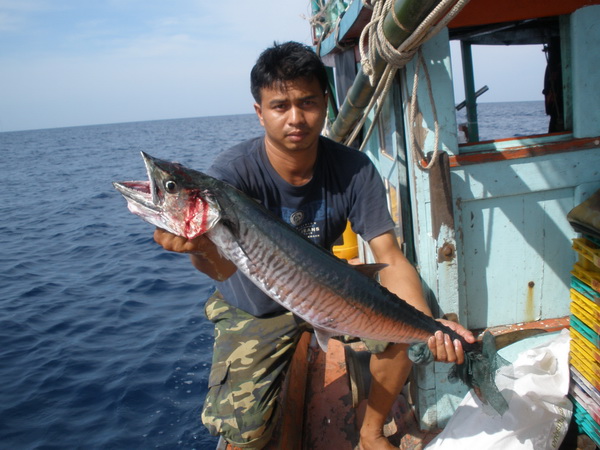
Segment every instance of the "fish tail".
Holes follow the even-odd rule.
[[[494,337],[491,333],[486,332],[483,337],[483,342],[482,351],[465,351],[465,362],[460,365],[455,365],[451,371],[449,377],[449,381],[463,381],[468,387],[473,389],[482,402],[491,406],[501,415],[508,409],[508,403],[499,390],[495,382],[495,375],[498,369],[510,363],[506,360],[497,354]]]

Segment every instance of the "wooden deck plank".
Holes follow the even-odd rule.
[[[312,363],[307,388],[306,402],[305,435],[304,443],[305,447],[315,450],[335,449],[344,450],[352,450],[358,443],[358,436],[352,399],[346,369],[343,344],[335,340],[330,340],[327,355],[317,349],[311,349],[314,353],[314,359]]]

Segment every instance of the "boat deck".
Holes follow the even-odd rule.
[[[327,354],[311,344],[312,334],[305,332],[298,347],[281,396],[280,424],[266,450],[328,450],[334,448],[338,450],[359,450],[359,431],[366,404],[365,393],[369,381],[364,381],[368,374],[368,354],[361,344],[344,344],[336,340],[330,340]],[[421,430],[410,403],[408,388],[398,398],[390,414],[384,432],[392,444],[403,450],[422,449],[443,430]],[[496,342],[502,347],[540,332],[556,331],[569,326],[568,317],[495,328],[491,330],[496,336]],[[575,441],[564,442],[560,449],[581,448],[594,448],[576,445],[577,437],[573,436]],[[351,366],[353,361],[362,363],[364,371]],[[218,448],[234,450],[231,446]],[[349,347],[352,354],[348,358]]]
[[[304,447],[316,450],[336,448],[342,450],[358,450],[359,432],[366,406],[366,393],[360,394],[368,388],[368,382],[360,386],[360,381],[368,371],[348,368],[345,355],[345,346],[338,341],[331,340],[327,354],[310,348],[308,352],[314,352],[314,360],[309,371],[303,439]],[[390,442],[402,449],[420,448],[433,439],[438,432],[426,432],[419,430],[416,419],[406,397],[400,394],[392,410],[384,431]],[[360,360],[362,351],[368,357],[368,353],[358,344],[352,344],[356,360]],[[350,375],[354,370],[359,385],[352,393]],[[353,407],[354,402],[358,403],[357,408]],[[368,362],[363,368],[368,369]]]
[[[348,366],[345,353],[349,346],[355,354],[353,360],[357,361],[369,355],[360,344],[343,344],[336,340],[330,340],[328,352],[324,352],[310,344],[312,334],[306,333],[298,347],[282,397],[283,406],[280,425],[267,449],[272,450],[278,449],[295,450],[307,449],[316,450],[355,450],[359,449],[359,432],[367,400],[357,397],[366,397],[362,393],[365,387],[359,386],[352,390]],[[441,430],[433,431],[423,431],[419,429],[416,419],[405,395],[400,395],[392,410],[384,431],[389,440],[400,449],[414,449],[421,448],[432,440]],[[356,369],[359,385],[364,371]]]

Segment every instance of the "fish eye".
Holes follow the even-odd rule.
[[[167,180],[164,185],[167,192],[171,193],[175,192],[177,188],[177,184],[172,180]]]

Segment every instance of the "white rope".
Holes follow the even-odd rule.
[[[359,41],[359,49],[361,57],[362,70],[368,78],[375,91],[368,105],[363,112],[358,123],[345,143],[351,146],[364,124],[368,115],[377,102],[377,107],[374,118],[361,146],[362,150],[371,134],[380,114],[385,98],[388,94],[397,70],[405,66],[413,57],[422,44],[434,36],[451,21],[462,8],[467,4],[469,0],[442,0],[416,29],[413,33],[396,48],[392,46],[384,35],[383,26],[385,17],[390,12],[397,26],[402,29],[406,29],[398,20],[393,10],[394,0],[372,0],[373,12],[371,20],[362,32]],[[431,85],[426,65],[421,54],[415,68],[415,80],[413,84],[410,119],[411,129],[411,146],[415,152],[415,143],[413,129],[416,112],[419,65],[423,65],[426,78],[434,115],[435,127],[435,133],[434,154],[431,162],[424,168],[428,169],[437,160],[439,140],[439,129]],[[387,65],[379,80],[375,79],[374,67],[377,55],[386,61]]]

